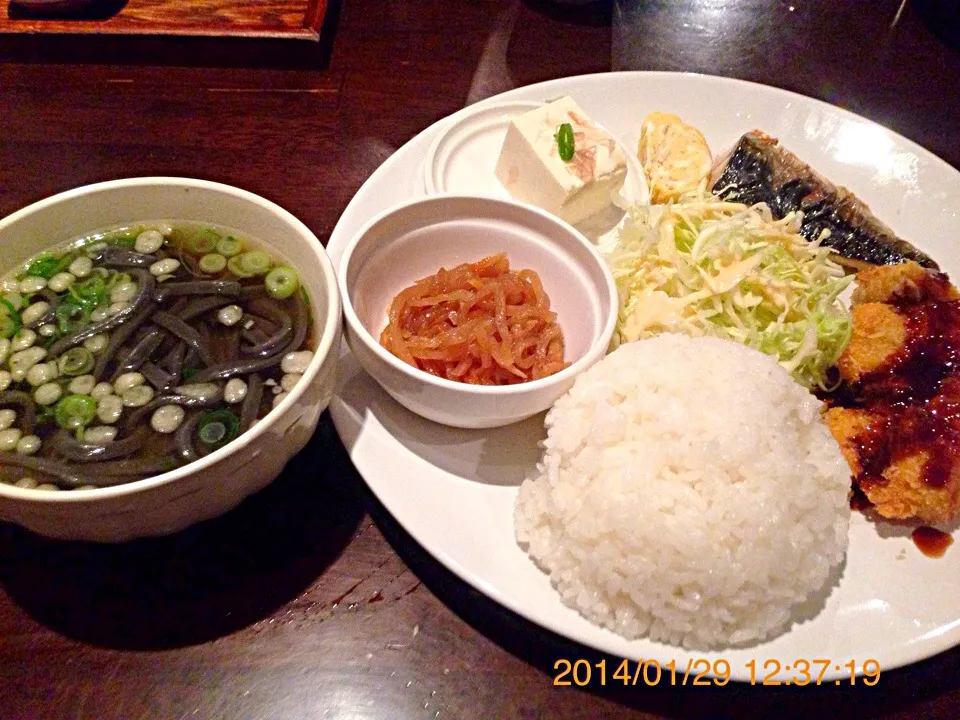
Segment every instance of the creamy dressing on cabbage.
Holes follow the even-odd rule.
[[[620,306],[614,346],[665,332],[678,332],[693,336],[710,335],[735,340],[776,357],[798,382],[810,388],[827,386],[826,372],[835,362],[850,336],[850,316],[839,296],[852,280],[829,256],[829,250],[797,234],[803,216],[796,212],[776,221],[766,204],[751,206],[721,201],[705,193],[685,197],[679,203],[661,206],[637,206],[631,209],[621,229],[617,245],[607,257],[619,290]]]

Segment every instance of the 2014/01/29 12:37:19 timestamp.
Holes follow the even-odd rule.
[[[691,658],[685,661],[670,660],[662,662],[655,659],[623,660],[609,665],[605,659],[592,663],[585,659],[572,660],[561,658],[554,663],[554,686],[585,686],[591,683],[631,686],[641,685],[698,686],[721,686],[729,683],[733,675],[733,664],[725,659]],[[736,679],[751,685],[857,685],[875,686],[879,681],[881,670],[879,661],[870,657],[859,663],[854,659],[843,662],[825,658],[797,658],[787,662],[772,658],[761,659],[753,658],[740,664],[746,675]]]

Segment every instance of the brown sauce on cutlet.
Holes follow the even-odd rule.
[[[926,302],[895,302],[894,306],[906,322],[907,340],[902,348],[884,365],[834,395],[830,404],[867,410],[879,418],[853,439],[861,470],[855,478],[857,485],[863,488],[886,483],[882,473],[893,461],[925,451],[928,457],[922,472],[922,480],[931,487],[943,487],[949,480],[954,467],[960,464],[960,300],[937,300]]]
[[[855,484],[854,484],[851,490],[849,501],[850,509],[854,511],[865,511],[874,505],[867,497],[863,490]]]
[[[928,526],[922,526],[915,529],[912,533],[912,538],[916,546],[920,549],[923,554],[929,557],[936,558],[943,556],[948,548],[954,540],[950,534]]]

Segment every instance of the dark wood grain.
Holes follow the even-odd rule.
[[[877,688],[591,688],[555,688],[551,666],[558,657],[600,659],[599,655],[537,628],[463,584],[419,548],[366,491],[325,415],[312,442],[275,483],[232,513],[171,537],[107,547],[49,541],[0,524],[0,716],[3,720],[178,718],[672,718],[821,717],[953,720],[960,716],[960,651],[955,649],[911,667],[883,673]],[[610,3],[571,7],[538,0],[350,0],[344,4],[328,65],[306,70],[293,53],[249,54],[238,67],[224,67],[218,45],[188,56],[180,39],[144,38],[128,44],[89,38],[89,44],[37,42],[26,55],[11,38],[0,38],[0,214],[55,192],[107,178],[155,174],[192,176],[228,182],[272,198],[299,216],[326,242],[346,204],[368,176],[395,150],[427,125],[470,102],[533,81],[611,69]],[[716,73],[771,84],[844,106],[895,129],[960,168],[960,53],[931,30],[913,4],[893,23],[900,0],[795,1],[647,2],[630,67]]]

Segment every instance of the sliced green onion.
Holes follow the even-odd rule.
[[[0,338],[11,338],[17,333],[20,327],[20,324],[16,317],[6,314],[0,315]]]
[[[231,257],[239,254],[242,250],[242,244],[240,240],[232,236],[229,236],[222,238],[217,242],[216,249],[217,252],[227,257]]]
[[[67,252],[59,258],[57,266],[53,275],[67,270],[77,256],[77,252]]]
[[[231,410],[225,409],[206,411],[199,421],[197,427],[197,436],[201,443],[212,449],[220,448],[238,436],[239,432],[239,418]]]
[[[221,238],[216,232],[209,228],[191,237],[188,242],[188,249],[194,253],[200,255],[211,253],[217,248],[217,245]]]
[[[139,233],[139,229],[126,229],[107,239],[108,242],[127,248],[132,248],[135,244],[136,237]]]
[[[249,251],[239,256],[241,266],[245,271],[251,275],[260,275],[266,273],[270,268],[272,264],[270,257],[265,252],[259,251]]]
[[[198,436],[203,443],[209,446],[214,446],[219,444],[225,438],[227,431],[226,426],[220,422],[208,422],[200,428],[198,432]]]
[[[72,377],[85,374],[93,367],[94,361],[92,353],[87,349],[83,347],[74,347],[62,354],[58,359],[58,368],[61,374]]]
[[[68,299],[61,303],[55,310],[55,316],[58,328],[63,333],[69,333],[81,327],[89,320],[92,310],[93,305],[89,305],[78,304]]]
[[[199,261],[199,267],[204,273],[215,274],[223,271],[227,264],[227,260],[222,254],[216,253],[210,253],[201,257]]]
[[[25,275],[30,276],[38,276],[48,279],[59,271],[60,259],[51,253],[45,251],[33,259],[26,267]]]
[[[12,304],[4,298],[0,298],[0,338],[11,338],[18,332],[22,325],[20,317]]]
[[[243,256],[237,255],[238,256],[230,257],[227,263],[227,269],[234,275],[241,278],[251,277],[252,274],[244,269],[241,262]]]
[[[89,395],[83,394],[71,394],[63,397],[57,402],[54,411],[54,418],[59,426],[66,429],[79,429],[89,424],[95,416],[97,407],[97,401]]]
[[[75,257],[75,253],[66,253],[60,256],[57,256],[49,252],[44,252],[34,258],[26,267],[24,272],[24,276],[37,276],[48,279],[67,268]]]
[[[268,293],[271,297],[278,299],[284,299],[291,296],[297,289],[299,285],[298,273],[292,268],[288,266],[280,266],[271,270],[265,277],[265,286]]]
[[[69,297],[63,302],[69,302],[74,301],[73,304],[92,309],[93,308],[104,303],[106,299],[107,289],[107,283],[103,275],[96,273],[82,281],[73,283],[68,289]]]
[[[565,162],[569,161],[573,158],[575,146],[573,129],[571,123],[561,123],[555,134],[559,157]]]
[[[120,272],[113,272],[106,281],[106,290],[111,290],[122,283],[127,282],[131,282],[132,278],[129,274]]]
[[[24,297],[18,292],[14,291],[14,292],[5,293],[2,297],[14,311],[19,311],[24,305]]]

